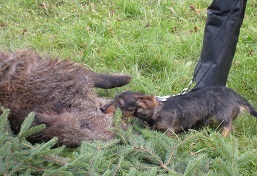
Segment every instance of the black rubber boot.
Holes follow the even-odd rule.
[[[196,67],[195,71],[194,76],[196,83],[196,89],[200,88],[213,85],[221,85],[225,87],[228,75],[235,52],[241,25],[244,17],[247,0],[213,0],[212,4],[208,7],[207,14],[207,19],[204,34],[203,45],[202,50],[201,57]]]

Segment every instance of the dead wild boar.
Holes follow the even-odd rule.
[[[79,146],[83,140],[101,140],[106,141],[112,139],[115,135],[111,132],[112,124],[112,116],[101,113],[100,107],[104,100],[96,95],[91,89],[95,87],[106,89],[122,86],[130,82],[130,76],[119,74],[102,74],[96,73],[74,62],[57,59],[47,58],[43,58],[33,51],[29,50],[19,50],[15,52],[0,52],[0,106],[10,109],[11,113],[9,117],[11,128],[16,135],[19,131],[22,123],[27,116],[32,110],[35,114],[33,125],[45,124],[46,128],[42,131],[27,138],[32,143],[47,141],[54,137],[58,137],[58,145],[65,145],[71,147]]]

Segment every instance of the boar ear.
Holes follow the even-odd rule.
[[[151,109],[157,106],[158,103],[157,102],[155,96],[140,96],[137,100],[137,104],[138,106],[143,108],[144,109]]]

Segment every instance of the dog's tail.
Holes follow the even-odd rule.
[[[93,86],[96,87],[106,89],[112,88],[119,87],[123,86],[129,83],[131,79],[131,76],[123,74],[100,74],[96,73],[92,75]]]
[[[257,112],[249,103],[249,106],[248,106],[250,114],[251,114],[256,117],[257,117]]]
[[[241,98],[241,102],[240,100],[241,107],[242,109],[240,110],[242,110],[246,109],[250,114],[256,117],[257,117],[257,112],[254,108],[247,100],[242,97]]]

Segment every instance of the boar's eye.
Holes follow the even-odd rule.
[[[86,122],[81,122],[80,127],[82,129],[86,129],[84,128],[91,129],[90,124]]]

